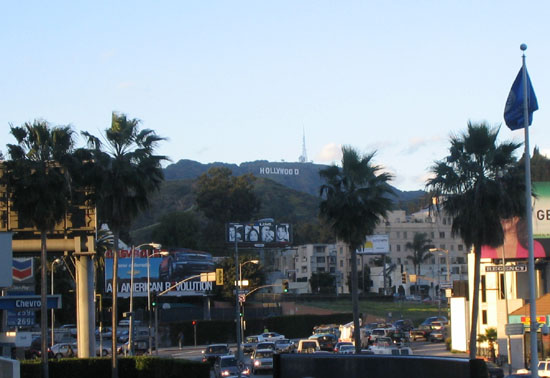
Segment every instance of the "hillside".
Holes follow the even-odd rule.
[[[207,164],[203,164],[195,161],[183,159],[166,167],[164,172],[166,181],[186,179],[193,179],[203,174],[213,167],[226,167],[232,170],[234,176],[238,176],[249,173],[259,178],[267,178],[294,190],[306,193],[315,197],[319,197],[319,189],[323,182],[319,175],[319,170],[329,167],[326,165],[310,163],[286,162],[270,162],[262,160],[251,162],[246,162],[239,165],[223,163],[219,162]],[[394,187],[393,188],[396,194],[396,201],[403,202],[418,199],[426,193],[422,190],[412,191],[402,191]]]

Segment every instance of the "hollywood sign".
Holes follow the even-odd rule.
[[[294,176],[298,176],[300,172],[298,168],[290,168],[270,167],[260,167],[259,169],[259,173],[265,175],[283,175]]]

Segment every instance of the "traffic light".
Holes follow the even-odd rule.
[[[192,323],[193,326],[196,326],[197,323],[196,320],[193,320]]]
[[[404,272],[400,275],[402,275],[402,283],[405,284],[407,283],[407,274],[408,273]]]
[[[286,280],[282,282],[282,289],[283,293],[288,293],[289,289],[289,282]]]
[[[151,296],[151,305],[154,309],[157,305],[157,294],[155,293],[154,292]]]

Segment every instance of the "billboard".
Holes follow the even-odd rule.
[[[272,220],[263,220],[253,223],[228,223],[226,229],[226,241],[229,243],[235,243],[235,238],[238,244],[243,243],[257,245],[257,246],[268,245],[289,245],[292,241],[292,229],[290,223],[276,223]]]
[[[388,254],[389,252],[389,235],[371,235],[367,236],[365,242],[361,248],[356,251],[359,254],[371,255]]]
[[[133,283],[133,296],[138,297],[147,297],[147,288],[148,276],[150,284],[150,293],[157,293],[174,288],[163,295],[172,296],[189,296],[204,295],[213,288],[213,282],[200,282],[200,273],[215,272],[215,264],[210,253],[183,248],[168,250],[134,250]],[[129,297],[131,290],[132,262],[132,250],[120,250],[118,262],[118,292],[120,297]],[[105,255],[105,293],[112,293],[113,289],[112,281],[113,275],[113,251],[108,251]]]
[[[533,182],[532,189],[536,196],[532,198],[532,203],[533,211],[532,215],[534,246],[534,258],[546,258],[550,257],[550,182]],[[504,233],[504,241],[502,245],[495,248],[483,245],[481,257],[484,258],[500,259],[504,256],[505,259],[516,259],[520,260],[528,258],[528,237],[526,229],[526,220],[522,217],[513,217],[513,218],[501,220]]]

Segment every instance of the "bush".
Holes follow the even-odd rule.
[[[203,378],[209,378],[210,370],[209,365],[204,363],[186,360],[145,356],[137,357],[124,357],[119,359],[118,368],[118,372],[119,378],[178,378],[183,376]],[[75,377],[82,378],[111,377],[111,358],[68,358],[58,360],[52,359],[48,361],[50,377],[55,378],[71,378]],[[35,378],[41,376],[41,364],[39,360],[26,360],[21,362],[21,378]]]
[[[451,338],[446,338],[445,340],[446,350],[451,351],[452,342]]]

